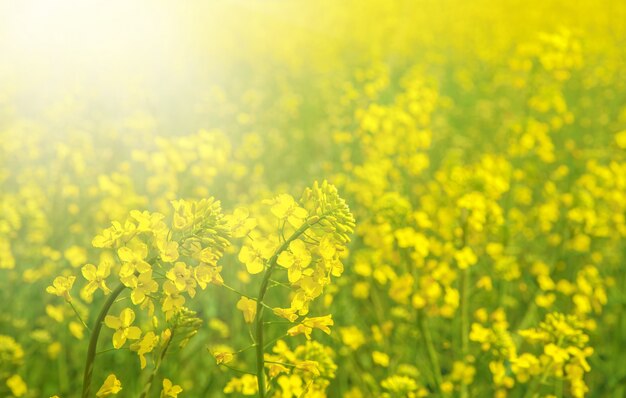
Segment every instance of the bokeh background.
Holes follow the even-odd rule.
[[[101,251],[92,247],[92,237],[135,209],[170,213],[171,199],[216,197],[228,213],[240,206],[259,207],[262,200],[286,192],[298,197],[304,187],[325,179],[336,185],[355,215],[358,225],[344,260],[345,270],[317,303],[317,313],[333,313],[332,334],[313,337],[329,348],[337,367],[325,393],[277,390],[277,396],[379,397],[448,396],[562,396],[623,397],[626,393],[626,370],[622,365],[626,335],[623,256],[626,228],[626,3],[618,1],[417,0],[301,1],[268,0],[214,1],[16,1],[0,0],[0,396],[78,397],[88,335],[65,301],[44,291],[57,275],[76,275],[75,306],[92,323],[103,297],[97,295],[92,303],[80,299],[80,266],[97,262]],[[184,388],[185,397],[218,397],[235,373],[216,364],[207,347],[222,345],[239,349],[249,345],[246,324],[235,308],[238,297],[214,285],[188,302],[204,323],[186,347],[172,352],[162,371]],[[115,351],[99,356],[95,375],[100,384],[109,372],[117,372],[124,386],[120,396],[136,396],[144,381],[134,352]],[[253,291],[259,282],[237,259],[237,241],[222,262],[224,279],[238,288]],[[550,341],[524,333],[534,327],[552,335]],[[240,368],[255,369],[253,356],[238,358]],[[551,341],[561,352],[543,350]]]

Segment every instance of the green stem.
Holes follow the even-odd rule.
[[[257,300],[255,327],[256,361],[257,369],[257,376],[258,394],[259,398],[265,398],[266,388],[265,384],[264,357],[264,327],[263,317],[264,305],[263,300],[267,291],[271,275],[276,265],[279,254],[287,249],[290,243],[295,240],[307,230],[313,224],[305,223],[299,228],[276,250],[268,261],[268,265],[261,283]]]
[[[469,353],[469,334],[470,330],[469,321],[469,299],[471,286],[470,279],[471,265],[461,271],[461,304],[460,302],[461,322],[460,328],[461,336],[461,359],[464,364]],[[468,225],[467,218],[464,217],[462,228],[462,237],[461,248],[467,247],[468,235]],[[460,388],[460,398],[468,398],[468,385],[462,382]]]
[[[148,380],[141,395],[141,398],[146,398],[151,389],[153,382],[158,371],[169,348],[174,337],[175,332],[176,328],[172,328],[172,332],[158,359],[152,372],[150,375]]]
[[[85,322],[76,308],[72,302],[73,301],[68,301],[69,304],[73,310],[75,314],[85,328],[90,332],[91,332],[91,330],[87,324]]]
[[[436,388],[441,394],[441,386],[443,382],[441,373],[441,369],[437,352],[434,346],[433,339],[427,324],[426,323],[426,316],[422,310],[418,315],[418,320],[419,326],[423,340],[427,350],[427,354],[430,364],[430,366],[433,372]]]
[[[465,361],[469,352],[469,292],[471,287],[470,284],[470,268],[463,270],[461,276],[461,289],[462,287],[461,298],[461,350],[462,360]],[[461,398],[468,398],[468,385],[462,382],[461,387]]]
[[[88,350],[84,373],[83,381],[82,398],[91,398],[91,388],[93,372],[95,362],[97,345],[99,336],[104,319],[116,299],[126,287],[125,285],[121,284],[111,293],[101,310],[97,318],[91,334]]]

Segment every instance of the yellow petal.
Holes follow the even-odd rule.
[[[127,332],[127,338],[129,339],[136,340],[140,338],[141,336],[141,330],[140,328],[135,326],[131,326],[126,330]]]
[[[86,280],[91,281],[95,280],[97,277],[97,271],[96,267],[92,264],[85,264],[87,265],[83,266],[81,270],[82,274]]]
[[[114,316],[108,315],[105,318],[104,322],[106,326],[113,329],[117,329],[121,327],[122,324],[119,318]]]
[[[129,308],[126,308],[121,311],[120,315],[120,319],[122,323],[123,326],[126,327],[130,326],[133,322],[135,318],[135,314],[133,310]]]

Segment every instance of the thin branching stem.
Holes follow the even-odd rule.
[[[265,349],[264,344],[264,331],[263,310],[266,305],[263,301],[269,285],[271,275],[277,263],[278,257],[280,253],[287,249],[290,243],[302,235],[313,224],[305,223],[301,226],[287,239],[279,247],[270,258],[260,286],[259,293],[256,299],[257,303],[255,325],[255,333],[257,376],[258,394],[259,398],[265,398],[266,394],[265,375],[264,367],[265,363],[264,358]]]
[[[97,345],[101,329],[105,318],[116,299],[126,288],[122,283],[111,293],[101,310],[96,320],[91,334],[84,372],[83,381],[82,398],[88,398],[92,397],[91,391],[93,371],[95,363]]]

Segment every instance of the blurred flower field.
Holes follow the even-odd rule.
[[[262,398],[475,397],[626,397],[626,266],[626,3],[618,1],[392,0],[121,2],[28,2],[31,8],[0,0],[0,48],[5,55],[0,72],[0,397],[258,397]]]

